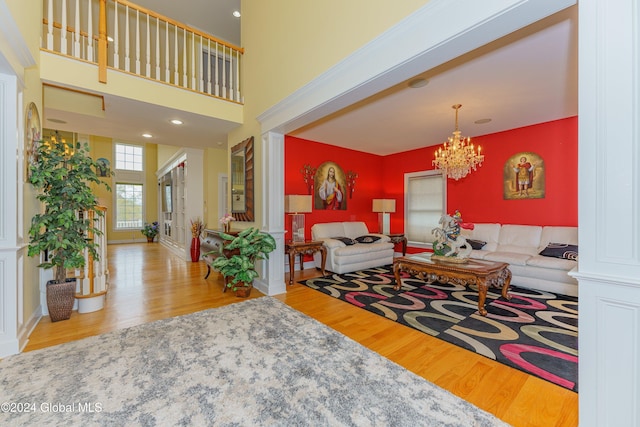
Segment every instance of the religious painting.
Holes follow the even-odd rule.
[[[504,200],[535,199],[545,198],[545,181],[546,177],[544,161],[538,154],[531,152],[521,152],[513,155],[505,162],[503,170],[504,196]]]
[[[36,104],[32,102],[27,106],[25,121],[25,143],[26,155],[25,180],[29,181],[31,174],[31,168],[37,161],[37,150],[39,142],[41,139],[41,124]]]
[[[334,162],[329,161],[322,164],[317,168],[314,181],[315,186],[314,203],[315,209],[330,210],[346,210],[347,206],[346,188],[346,179],[343,170]]]

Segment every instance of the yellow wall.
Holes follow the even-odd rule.
[[[409,0],[392,2],[387,0],[351,0],[346,2],[341,0],[305,1],[277,0],[247,0],[242,2],[242,42],[245,52],[243,59],[243,92],[245,96],[244,124],[230,133],[228,144],[229,148],[251,136],[255,136],[255,224],[261,224],[262,200],[261,181],[262,171],[261,130],[256,117],[312,80],[386,30],[390,28],[428,2],[424,0]]]
[[[107,207],[107,238],[108,242],[118,241],[119,242],[127,242],[142,241],[146,240],[139,230],[115,231],[114,219],[115,215],[114,195],[115,185],[116,184],[115,177],[103,178],[111,188],[111,193],[102,186],[96,188],[96,194],[99,200],[100,204]],[[158,220],[157,209],[157,181],[155,173],[157,169],[157,155],[158,149],[156,144],[145,144],[145,222],[152,222]],[[113,146],[114,142],[111,138],[96,136],[90,136],[91,156],[94,160],[102,157],[108,159],[113,169],[114,162],[113,153]]]

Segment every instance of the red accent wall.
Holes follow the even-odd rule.
[[[495,222],[507,224],[578,226],[578,197],[577,193],[578,155],[577,117],[569,118],[472,138],[473,144],[481,146],[486,158],[483,165],[466,177],[457,181],[447,179],[447,212],[461,211],[464,222]],[[546,182],[545,198],[539,199],[503,200],[503,167],[509,158],[518,152],[533,152],[541,156],[545,164]],[[404,194],[404,173],[433,169],[432,163],[435,147],[429,147],[384,157],[383,167],[386,191],[390,194]],[[401,203],[399,211],[392,215],[391,230],[401,232],[405,206]]]
[[[486,155],[484,163],[477,171],[458,181],[449,179],[447,185],[447,212],[461,211],[464,222],[496,222],[507,224],[578,226],[577,168],[578,152],[577,116],[569,118],[472,138],[473,144],[482,146],[482,151]],[[300,170],[305,163],[316,167],[326,161],[333,161],[340,165],[345,173],[351,169],[359,174],[352,199],[348,199],[348,209],[340,211],[315,210],[305,216],[306,237],[310,238],[310,225],[319,222],[344,221],[365,221],[372,232],[378,230],[378,216],[371,211],[373,198],[396,198],[396,212],[391,215],[391,232],[404,232],[404,173],[434,169],[432,163],[434,146],[386,156],[379,156],[289,136],[285,139],[285,194],[307,194],[307,189]],[[545,161],[546,185],[545,197],[541,199],[503,200],[503,168],[506,161],[513,155],[520,152],[535,152]]]
[[[350,170],[355,171],[358,175],[354,187],[353,198],[349,197],[348,191],[345,189],[347,205],[347,210],[319,210],[314,207],[313,212],[305,215],[305,235],[307,239],[311,239],[310,228],[313,224],[318,223],[341,221],[365,221],[370,231],[377,231],[378,225],[377,215],[372,212],[372,199],[377,198],[382,198],[384,192],[380,185],[382,179],[380,175],[384,157],[302,139],[291,136],[285,136],[285,194],[309,194],[301,170],[306,163],[315,168],[327,161],[334,162],[340,166],[345,174]],[[285,217],[286,240],[291,238],[290,219]]]

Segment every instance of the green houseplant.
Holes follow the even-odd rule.
[[[83,217],[83,213],[94,210],[97,216],[103,216],[103,211],[94,209],[99,205],[91,185],[105,185],[110,191],[108,184],[100,179],[97,173],[99,165],[88,155],[89,149],[88,144],[73,143],[55,138],[50,141],[40,141],[36,150],[35,162],[30,167],[30,182],[39,192],[36,197],[43,205],[43,211],[33,216],[29,232],[30,241],[28,249],[28,256],[38,256],[44,252],[44,261],[38,266],[47,269],[54,268],[54,280],[47,282],[47,300],[52,321],[69,319],[73,307],[76,284],[75,279],[67,279],[67,270],[85,267],[84,253],[86,249],[95,260],[99,260],[97,246],[89,235],[100,235],[101,231],[95,227],[95,222]],[[58,304],[55,308],[49,305],[55,299]]]
[[[141,231],[142,234],[146,237],[148,242],[153,242],[159,231],[159,226],[157,221],[155,221],[150,224],[146,223]]]
[[[221,233],[221,237],[226,241],[220,248],[220,255],[212,262],[212,267],[221,273],[226,278],[226,286],[232,289],[237,295],[246,292],[246,297],[251,290],[253,280],[259,276],[256,270],[255,261],[263,259],[268,259],[270,253],[275,250],[276,246],[275,239],[269,234],[261,231],[256,228],[252,227],[240,232],[236,237],[225,233]]]

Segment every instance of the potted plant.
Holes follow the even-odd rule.
[[[221,236],[225,241],[220,250],[220,256],[215,259],[212,264],[212,268],[218,270],[225,278],[226,286],[230,288],[235,292],[237,296],[249,296],[252,286],[253,280],[259,276],[256,270],[255,261],[263,259],[268,259],[270,254],[276,247],[275,239],[269,234],[261,231],[256,228],[252,227],[242,231],[236,236],[229,235],[221,232]]]
[[[44,204],[43,211],[33,217],[29,231],[30,241],[28,249],[28,256],[38,256],[44,252],[44,261],[38,266],[47,269],[54,268],[54,279],[47,283],[47,303],[52,322],[69,318],[73,308],[76,285],[75,278],[67,279],[67,270],[83,268],[85,264],[84,252],[90,253],[94,260],[99,260],[97,245],[88,236],[102,234],[94,222],[85,216],[85,212],[94,210],[97,216],[102,216],[104,211],[95,209],[98,202],[91,185],[104,185],[110,191],[108,184],[100,179],[97,173],[99,166],[88,154],[89,150],[88,144],[73,143],[54,138],[50,141],[40,141],[37,148],[35,161],[30,167],[30,182],[40,193],[35,197]]]
[[[145,223],[144,227],[141,231],[142,234],[147,237],[147,242],[151,244],[154,240],[159,231],[158,221],[154,221],[153,223],[149,224],[150,223]]]

